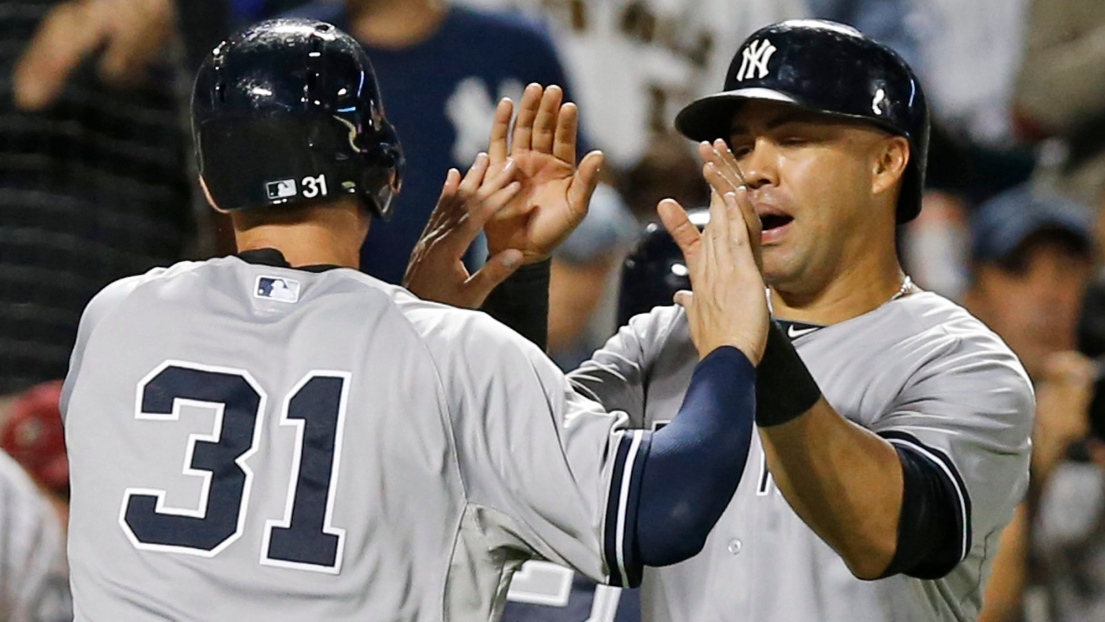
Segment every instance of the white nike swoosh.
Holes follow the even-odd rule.
[[[791,339],[795,339],[802,336],[813,332],[819,329],[821,327],[811,327],[802,329],[798,329],[793,325],[788,327],[787,335]]]

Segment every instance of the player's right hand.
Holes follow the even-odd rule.
[[[489,157],[482,152],[462,180],[456,168],[450,170],[437,204],[412,253],[403,281],[405,287],[420,298],[464,308],[478,308],[492,291],[521,265],[522,253],[511,248],[494,254],[479,271],[470,275],[463,261],[466,251],[490,218],[505,208],[519,192],[521,184],[514,179],[516,168],[510,160],[496,174],[489,174]]]
[[[758,365],[766,346],[769,323],[766,289],[756,258],[760,237],[760,222],[747,195],[747,190],[742,188],[711,201],[709,223],[701,233],[689,219],[685,210],[675,200],[665,199],[657,208],[664,225],[679,246],[686,260],[693,292],[679,291],[674,301],[685,308],[693,341],[699,354],[703,358],[718,347],[732,346],[742,351],[754,365]]]
[[[530,84],[525,89],[511,135],[510,127],[514,109],[512,101],[504,98],[498,105],[490,136],[489,153],[493,172],[509,158],[515,162],[522,188],[509,207],[491,219],[485,227],[489,250],[493,253],[516,248],[523,253],[524,263],[534,263],[548,258],[554,249],[580,224],[587,213],[591,197],[597,185],[604,156],[599,150],[590,152],[577,164],[578,109],[571,103],[563,103],[563,90],[555,85],[544,88],[537,84]]]

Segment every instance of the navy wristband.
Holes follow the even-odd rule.
[[[547,350],[548,315],[549,305],[548,296],[551,267],[551,259],[531,264],[524,265],[491,292],[481,308],[485,312],[498,321],[507,326],[538,346],[543,351]]]
[[[812,408],[822,395],[820,389],[781,327],[773,320],[770,325],[767,343],[763,357],[757,369],[756,391],[757,395],[756,422],[759,427],[769,427],[786,423],[800,416]]]

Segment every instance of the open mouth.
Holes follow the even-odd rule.
[[[787,225],[793,220],[792,216],[781,214],[764,214],[761,218],[762,231],[769,231]]]

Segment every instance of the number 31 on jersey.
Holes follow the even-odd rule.
[[[215,413],[212,433],[188,435],[182,475],[201,478],[202,484],[198,508],[168,507],[165,489],[126,488],[118,522],[132,544],[139,549],[213,557],[243,535],[253,474],[246,462],[259,447],[267,401],[266,394],[248,371],[167,360],[144,378],[137,387],[136,420],[166,425],[180,422],[182,407],[189,406]],[[339,574],[346,531],[331,524],[340,459],[350,373],[318,370],[306,374],[288,393],[282,404],[279,425],[292,427],[297,433],[284,517],[267,520],[261,538],[260,564]]]

